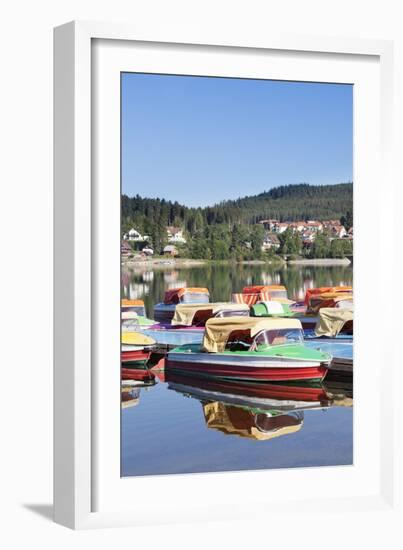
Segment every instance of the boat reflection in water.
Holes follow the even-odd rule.
[[[155,376],[148,368],[144,367],[139,367],[135,365],[128,367],[122,365],[121,370],[121,380],[124,385],[129,386],[131,385],[136,386],[146,384],[151,385],[155,384]]]
[[[121,393],[121,405],[122,409],[136,406],[139,404],[140,396],[140,387],[123,386]]]
[[[235,406],[225,405],[221,402],[207,403],[203,405],[203,410],[207,427],[218,430],[228,435],[235,435],[257,440],[266,440],[299,431],[303,425],[304,415],[303,411],[299,411],[287,414],[282,413],[277,415],[272,413],[267,412],[256,413],[251,410],[245,409]]]
[[[336,396],[321,384],[303,385],[276,383],[253,383],[218,380],[186,376],[175,372],[166,371],[165,380],[168,384],[168,388],[201,402],[207,428],[218,430],[225,434],[232,435],[258,440],[267,440],[277,437],[298,432],[302,428],[304,421],[304,410],[325,410],[334,405],[338,405],[345,396],[339,389]],[[351,404],[346,406],[352,406],[352,399],[348,399]]]
[[[155,377],[152,375],[148,377],[141,380],[133,378],[132,379],[122,380],[121,387],[121,408],[124,409],[137,406],[139,404],[140,398],[141,388],[146,390],[156,385],[157,381]]]

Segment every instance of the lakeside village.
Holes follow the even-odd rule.
[[[203,231],[192,236],[182,228],[170,226],[159,229],[159,235],[143,235],[134,227],[123,233],[121,249],[122,261],[141,262],[156,258],[185,258],[197,260],[224,260],[245,261],[256,260],[265,261],[309,259],[339,259],[353,256],[353,231],[352,216],[349,212],[338,220],[281,221],[274,219],[261,220],[252,225],[243,224],[207,226]]]

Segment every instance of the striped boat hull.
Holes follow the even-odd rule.
[[[129,363],[132,364],[145,364],[150,357],[152,351],[144,350],[131,350],[127,351],[121,351],[121,362],[125,364]]]
[[[327,375],[328,365],[324,363],[312,361],[294,360],[287,358],[272,359],[265,357],[253,358],[230,356],[223,354],[207,354],[199,353],[191,354],[170,352],[166,362],[166,368],[176,371],[193,375],[201,375],[218,378],[240,380],[273,381],[322,380]]]

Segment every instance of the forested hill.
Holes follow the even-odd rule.
[[[249,196],[233,201],[226,201],[217,206],[228,210],[235,209],[241,210],[244,220],[253,223],[265,219],[273,218],[282,221],[292,221],[314,219],[337,219],[348,210],[352,210],[353,186],[351,182],[341,184],[317,186],[306,184],[291,185],[276,187],[266,192],[253,196]]]
[[[129,199],[126,195],[122,195],[122,220],[124,229],[130,225],[134,225],[137,229],[146,233],[150,233],[153,225],[157,223],[162,226],[174,225],[182,227],[192,233],[206,226],[224,223],[231,224],[239,222],[247,224],[253,224],[264,219],[277,219],[281,221],[290,221],[314,219],[324,220],[333,219],[338,219],[347,212],[352,211],[353,189],[353,183],[341,183],[342,184],[316,186],[307,184],[300,184],[276,187],[255,196],[248,196],[234,200],[224,201],[211,207],[193,208],[163,199],[155,199],[143,198],[138,195]]]

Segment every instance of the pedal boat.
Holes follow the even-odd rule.
[[[319,350],[304,346],[302,326],[299,320],[287,318],[267,318],[227,317],[207,320],[202,344],[189,344],[175,348],[167,354],[166,369],[171,369],[191,375],[214,377],[222,379],[261,381],[321,381],[326,376],[332,356]]]
[[[336,295],[341,294],[343,295],[346,294],[352,294],[353,290],[352,286],[333,286],[331,287],[322,287],[307,289],[305,295],[304,302],[305,306],[309,306],[310,297],[331,293]]]
[[[250,307],[250,316],[255,317],[292,317],[295,315],[291,310],[289,305],[275,300],[268,301],[259,302],[254,305]]]
[[[144,334],[136,332],[123,332],[121,336],[121,360],[122,364],[130,364],[137,367],[144,367],[150,357],[151,353],[155,346],[156,342],[154,339]]]
[[[121,323],[122,331],[132,331],[136,332],[149,327],[155,324],[155,321],[146,317],[145,305],[143,300],[139,300],[121,299]]]
[[[218,302],[219,303],[197,304],[179,304],[175,307],[175,311],[170,325],[162,325],[166,328],[171,328],[175,330],[182,329],[188,329],[203,330],[207,321],[211,318],[224,318],[237,316],[248,317],[250,312],[249,306],[245,304],[236,304],[232,303]]]
[[[207,288],[197,287],[182,287],[180,288],[171,289],[165,292],[163,303],[159,303],[154,306],[154,316],[155,320],[162,323],[171,321],[174,315],[176,305],[188,303],[197,304],[205,304],[210,302],[209,292]]]
[[[332,308],[320,308],[318,316],[305,318],[293,313],[288,305],[273,301],[267,302],[260,302],[250,308],[250,317],[289,317],[298,319],[301,323],[304,330],[304,339],[310,340],[321,339],[352,342],[353,338],[353,311],[346,308],[330,307]]]
[[[249,316],[250,310],[246,304],[238,304],[221,302],[219,303],[197,304],[176,304],[173,318],[170,323],[158,323],[144,328],[150,336],[154,336],[158,342],[171,344],[173,339],[174,345],[199,342],[203,334],[206,321],[211,318],[223,318],[231,316]],[[165,336],[168,337],[169,342],[165,342]],[[178,341],[175,340],[178,335]]]
[[[329,339],[338,339],[353,340],[353,310],[345,308],[321,308],[319,312],[318,321],[314,330],[314,338],[318,339],[322,338]]]
[[[137,300],[127,299],[122,299],[121,302],[121,310],[122,314],[131,312],[136,314],[140,316],[146,316],[145,307],[144,301],[136,299]]]
[[[324,308],[331,308],[337,310],[353,310],[353,294],[350,292],[333,291],[331,292],[325,292],[321,294],[311,294],[308,298],[305,311],[295,312],[295,318],[298,318],[301,322],[304,328],[309,329],[314,329],[318,322],[320,317],[320,311]]]
[[[272,301],[276,301],[281,303],[290,305],[294,303],[294,301],[289,299],[288,296],[286,287],[282,285],[257,285],[253,286],[244,287],[241,293],[232,293],[232,301],[236,303],[244,303],[253,306],[259,302]]]
[[[135,312],[130,311],[126,312],[122,311],[121,316],[121,327],[123,332],[129,331],[130,332],[137,332],[142,330],[146,330],[152,327],[156,324],[155,320],[139,315]]]

